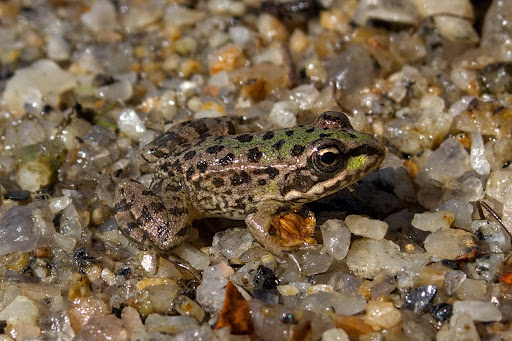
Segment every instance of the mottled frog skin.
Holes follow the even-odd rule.
[[[370,135],[353,130],[348,118],[340,112],[329,111],[320,115],[313,125],[263,132],[236,134],[234,119],[229,117],[204,119],[178,124],[143,148],[142,156],[149,162],[156,162],[156,171],[149,190],[135,180],[126,179],[120,182],[115,193],[115,217],[120,227],[128,236],[150,248],[155,247],[163,251],[172,249],[180,245],[186,238],[193,220],[204,217],[221,217],[240,220],[244,220],[254,239],[276,255],[283,255],[294,250],[312,247],[311,245],[283,246],[276,235],[271,223],[273,216],[336,192],[370,173],[380,166],[385,156],[385,150],[382,144]]]

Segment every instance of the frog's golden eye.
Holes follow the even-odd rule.
[[[342,152],[337,146],[325,146],[321,148],[316,152],[312,156],[313,164],[316,170],[323,173],[332,173],[343,167],[345,163],[345,159]]]

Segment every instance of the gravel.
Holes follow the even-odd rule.
[[[486,340],[511,339],[512,274],[511,249],[512,215],[512,25],[512,1],[319,1],[267,2],[216,0],[194,3],[162,1],[6,1],[0,2],[0,306],[0,340],[204,340],[229,339],[231,330],[246,330],[234,339],[288,340]],[[352,186],[308,206],[316,217],[317,226],[311,237],[324,247],[294,253],[291,257],[276,257],[259,245],[241,223],[212,218],[195,222],[185,243],[168,254],[144,249],[121,233],[113,216],[115,184],[128,177],[150,185],[155,168],[139,155],[144,146],[172,126],[194,118],[232,116],[240,119],[243,132],[272,130],[311,123],[322,111],[345,109],[354,128],[373,135],[387,147],[387,155],[381,168]],[[240,313],[241,305],[225,290],[230,281],[248,305],[251,315]],[[232,327],[216,327],[219,320],[230,322]],[[249,329],[236,328],[235,323],[250,325]]]

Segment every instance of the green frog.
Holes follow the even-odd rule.
[[[208,118],[178,124],[143,148],[142,155],[149,163],[156,163],[154,178],[149,189],[135,180],[125,179],[118,184],[115,194],[115,217],[121,230],[131,238],[147,247],[166,251],[178,247],[186,238],[193,220],[208,217],[220,217],[245,221],[247,227],[257,242],[277,256],[283,256],[293,251],[319,246],[305,243],[301,245],[285,245],[276,233],[272,221],[275,216],[294,209],[338,191],[364,177],[379,167],[385,156],[385,147],[372,136],[354,130],[347,116],[339,112],[329,111],[321,114],[312,125],[262,132],[236,134],[235,119],[230,117]]]

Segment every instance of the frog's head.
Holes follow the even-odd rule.
[[[370,135],[353,130],[349,120],[343,113],[330,111],[322,114],[313,125],[314,131],[310,133],[305,149],[300,158],[301,167],[285,180],[285,185],[282,190],[285,201],[304,202],[312,201],[333,193],[355,182],[377,169],[383,161],[385,154],[385,147],[376,139]]]

